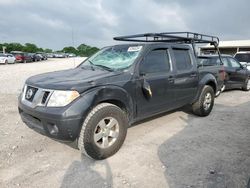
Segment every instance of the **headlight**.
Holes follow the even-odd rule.
[[[65,106],[67,105],[80,96],[80,94],[76,91],[62,91],[56,90],[58,91],[53,91],[52,95],[51,95],[47,105],[49,107],[60,107]]]

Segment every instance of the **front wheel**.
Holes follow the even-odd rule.
[[[244,84],[242,88],[243,91],[249,91],[250,89],[250,81],[248,77]]]
[[[126,115],[124,111],[119,108],[119,107],[109,103],[101,103],[94,108],[88,115],[84,121],[78,140],[78,147],[82,153],[90,157],[91,158],[99,160],[104,159],[114,154],[119,150],[123,143],[125,139],[127,131],[128,124],[128,120]]]
[[[199,116],[205,116],[209,115],[212,110],[214,103],[214,91],[212,87],[206,84],[202,90],[202,91],[198,100],[192,105],[193,113]]]

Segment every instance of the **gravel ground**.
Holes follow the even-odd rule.
[[[214,108],[210,116],[202,118],[192,115],[189,108],[184,108],[138,123],[129,129],[124,145],[118,153],[106,160],[100,161],[92,161],[73,148],[74,144],[62,143],[40,135],[26,127],[22,122],[17,111],[17,97],[26,78],[34,74],[63,69],[72,68],[81,62],[80,58],[74,59],[54,59],[44,62],[25,64],[6,65],[0,66],[1,73],[0,78],[1,83],[0,94],[0,187],[120,187],[160,187],[181,188],[185,187],[232,188],[245,188],[250,176],[250,97],[249,93],[237,90],[223,93],[216,101]]]

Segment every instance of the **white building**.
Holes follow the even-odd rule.
[[[223,54],[228,54],[233,55],[237,52],[242,51],[250,51],[250,40],[235,40],[233,41],[220,41],[219,46],[220,52]],[[208,44],[208,45],[201,47],[201,52],[204,53],[213,53],[214,51],[214,47]]]

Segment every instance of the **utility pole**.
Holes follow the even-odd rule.
[[[4,55],[6,51],[6,46],[2,46],[2,51]]]
[[[72,25],[72,44],[75,49],[74,35],[73,28],[73,27]],[[75,57],[73,57],[74,61],[74,69],[75,67]]]

